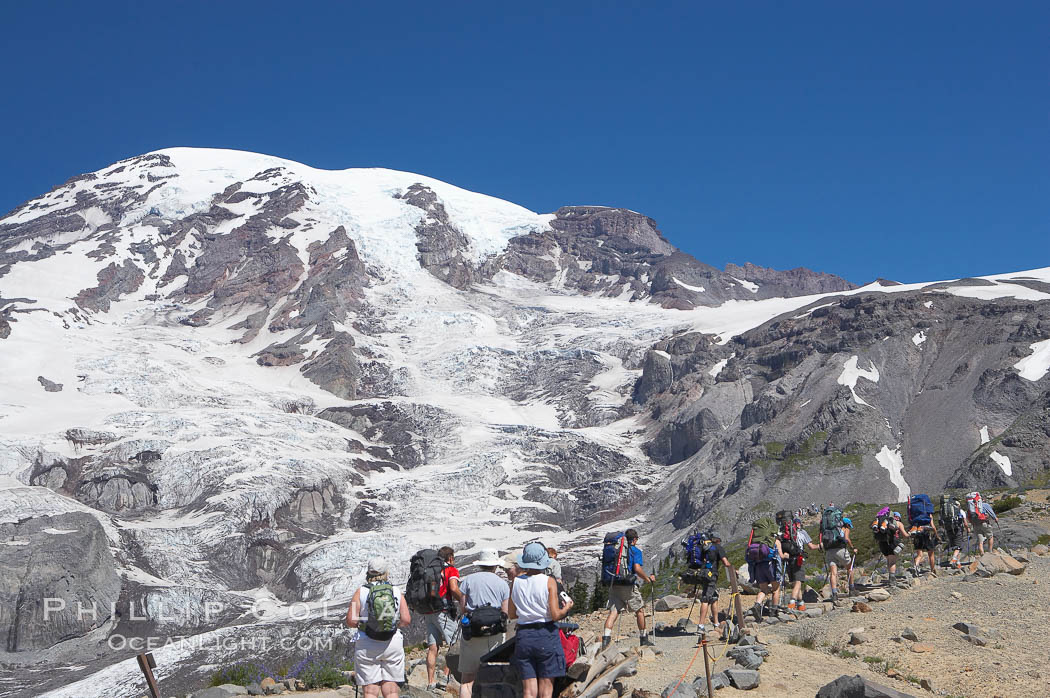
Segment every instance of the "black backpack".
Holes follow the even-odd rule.
[[[797,542],[796,536],[799,527],[794,522],[792,513],[785,510],[776,512],[776,521],[778,528],[783,552],[794,558],[799,556],[803,552]]]
[[[946,493],[941,495],[940,506],[940,520],[942,527],[953,532],[958,529],[962,513],[960,508],[955,502],[954,498],[950,494]]]
[[[506,632],[507,615],[499,608],[486,604],[475,609],[467,614],[467,622],[461,624],[463,640],[469,640],[474,637],[483,637],[496,635]]]
[[[410,609],[415,612],[423,614],[435,613],[446,609],[446,604],[440,593],[440,589],[446,564],[439,556],[436,550],[424,549],[417,552],[410,560],[409,578],[405,590],[405,597]]]

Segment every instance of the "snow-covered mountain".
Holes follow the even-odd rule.
[[[16,695],[27,687],[25,667],[62,665],[45,686],[74,685],[54,695],[138,695],[134,663],[105,642],[114,636],[191,636],[199,642],[156,650],[162,675],[201,681],[186,669],[218,661],[200,642],[244,635],[331,632],[330,627],[294,621],[294,603],[307,603],[315,619],[323,602],[345,603],[368,556],[381,553],[402,566],[419,547],[451,543],[467,557],[481,547],[511,548],[536,537],[567,550],[566,562],[589,570],[594,544],[608,526],[638,525],[655,550],[700,519],[732,526],[749,511],[786,497],[896,497],[915,487],[1028,481],[1050,469],[1040,431],[1050,379],[1050,270],[931,284],[864,286],[802,269],[783,272],[746,265],[717,270],[675,249],[644,215],[617,208],[574,206],[543,215],[419,175],[376,169],[323,171],[281,159],[234,151],[175,148],[140,156],[71,180],[0,220],[0,562],[19,573],[0,581],[0,624],[8,640],[2,661],[17,669],[0,678],[0,695]],[[56,595],[70,603],[45,624],[39,599]],[[110,610],[85,618],[74,613],[76,599]]]

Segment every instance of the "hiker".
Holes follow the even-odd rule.
[[[900,513],[891,511],[889,507],[883,507],[877,514],[871,525],[874,540],[878,545],[880,553],[886,558],[887,566],[888,583],[891,587],[896,585],[896,567],[898,557],[904,548],[903,540],[907,532],[900,520]]]
[[[643,556],[641,551],[636,545],[639,536],[635,529],[628,529],[623,534],[615,533],[606,537],[602,555],[602,583],[609,586],[608,615],[604,627],[602,641],[602,650],[610,645],[612,630],[620,613],[627,609],[635,614],[640,637],[640,646],[651,646],[655,644],[649,636],[646,627],[643,598],[638,587],[638,580],[645,582],[655,582],[655,578],[646,574],[643,568]]]
[[[551,561],[551,566],[547,573],[555,579],[559,586],[559,590],[562,590],[563,581],[561,564],[557,559],[557,550],[551,546],[546,549]]]
[[[924,494],[915,494],[910,497],[908,511],[909,527],[908,532],[912,539],[915,555],[913,572],[917,577],[921,572],[921,561],[925,554],[928,559],[930,572],[933,577],[937,576],[935,559],[936,547],[939,542],[938,532],[933,522],[934,507],[928,495]]]
[[[436,667],[439,648],[442,645],[451,646],[456,634],[456,606],[462,597],[459,585],[459,571],[454,565],[454,550],[448,546],[443,546],[437,552],[437,556],[444,565],[438,595],[445,607],[435,612],[424,614],[424,620],[427,646],[426,663],[428,680],[427,691],[447,687],[450,670],[447,666],[441,676],[437,676]]]
[[[385,698],[398,698],[399,684],[405,681],[405,655],[401,628],[409,626],[411,619],[408,605],[401,591],[389,583],[388,564],[381,558],[374,558],[368,561],[365,584],[354,592],[346,619],[347,627],[360,629],[355,645],[354,664],[356,684],[364,687],[364,696],[374,698],[381,694]]]
[[[512,661],[522,678],[523,698],[552,698],[554,679],[566,675],[566,662],[556,622],[565,618],[573,606],[571,598],[562,603],[554,579],[546,574],[550,560],[545,548],[541,543],[533,542],[526,545],[516,561],[521,573],[515,578],[508,607],[509,617],[517,620],[516,641]]]
[[[998,521],[998,517],[991,505],[984,501],[979,492],[972,492],[967,495],[967,511],[968,517],[973,526],[973,531],[977,538],[978,553],[984,555],[984,543],[986,539],[989,545],[988,552],[994,551],[994,534],[991,524]]]
[[[504,642],[509,612],[510,586],[495,573],[504,564],[495,549],[481,549],[479,557],[474,564],[478,571],[463,577],[459,586],[461,592],[460,609],[462,616],[461,626],[459,670],[461,674],[460,698],[470,698],[482,656]]]
[[[783,552],[775,520],[769,517],[761,517],[754,522],[748,544],[745,550],[745,558],[748,564],[750,581],[759,588],[756,602],[752,609],[756,622],[761,622],[765,599],[768,594],[771,598],[773,615],[779,617],[779,609],[781,576],[781,565]]]
[[[961,535],[964,530],[968,540],[970,535],[970,526],[964,509],[960,501],[945,492],[941,498],[939,521],[941,529],[945,533],[947,550],[951,552],[951,557],[947,563],[949,567],[959,568],[960,564],[959,559],[961,551]]]
[[[838,597],[838,567],[848,568],[848,583],[850,594],[854,591],[851,563],[853,559],[850,554],[851,549],[855,556],[857,551],[851,540],[849,532],[852,525],[847,526],[842,510],[831,504],[821,513],[820,536],[819,546],[824,552],[825,563],[828,568],[828,578],[831,589],[831,599],[833,603]]]
[[[721,564],[728,570],[730,563],[722,546],[720,535],[714,530],[691,535],[683,544],[686,550],[687,563],[697,584],[699,590],[700,608],[700,622],[698,626],[698,640],[704,636],[706,631],[705,622],[710,611],[713,624],[717,627],[722,624],[717,622],[717,608],[718,594],[717,585]]]
[[[788,610],[806,611],[806,606],[802,596],[802,585],[806,578],[804,570],[806,548],[818,550],[819,546],[814,543],[808,533],[803,527],[801,516],[797,513],[792,518],[790,525],[790,531],[785,531],[781,537],[781,544],[784,559],[787,560],[786,570],[787,581],[792,584],[788,606]]]

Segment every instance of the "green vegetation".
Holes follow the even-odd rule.
[[[811,627],[804,628],[790,635],[787,642],[792,645],[808,649],[815,649],[819,635],[820,635],[816,628]]]
[[[867,656],[862,659],[863,662],[873,665],[878,664],[884,664],[885,660],[880,657]]]
[[[608,596],[609,590],[607,586],[601,584],[600,574],[596,574],[590,601],[588,605],[591,611],[598,611],[604,609],[608,602]]]
[[[814,465],[822,465],[835,468],[850,467],[859,467],[863,464],[861,454],[836,452],[824,453],[821,448],[828,438],[828,432],[819,431],[814,433],[794,449],[783,443],[774,441],[763,444],[766,457],[754,459],[755,464],[764,469],[776,467],[778,471],[778,479],[794,473],[802,472]]]
[[[352,661],[340,655],[333,654],[310,655],[291,666],[281,666],[274,670],[259,662],[244,661],[220,669],[212,675],[210,683],[213,686],[232,684],[243,686],[259,682],[268,677],[280,680],[295,678],[303,682],[307,688],[335,688],[348,682],[345,672],[353,670]]]
[[[859,654],[843,647],[835,646],[830,649],[831,653],[836,655],[842,658],[850,659],[859,657]]]
[[[1008,496],[992,503],[992,507],[996,514],[1001,514],[1022,505],[1022,500],[1016,496]]]
[[[586,613],[590,611],[590,589],[582,579],[577,579],[568,592],[574,604],[572,613]]]
[[[1050,534],[1042,534],[1036,539],[1035,544],[1040,545],[1046,545],[1050,546]]]

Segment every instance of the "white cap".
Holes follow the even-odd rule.
[[[385,559],[380,557],[374,557],[368,560],[368,567],[367,571],[370,573],[381,574],[387,574],[389,570],[388,565]]]
[[[475,566],[484,567],[491,567],[502,566],[506,563],[499,556],[496,549],[480,549],[479,557],[474,563]]]

